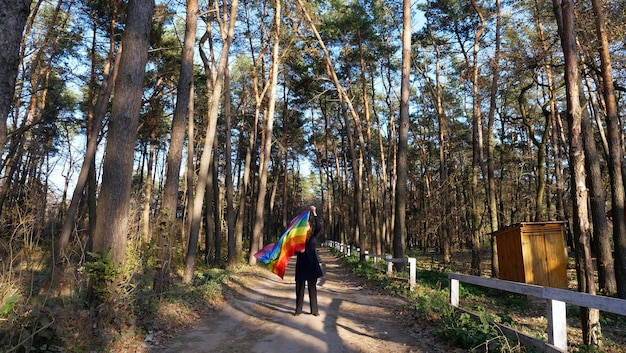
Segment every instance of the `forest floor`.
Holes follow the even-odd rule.
[[[148,352],[300,352],[456,352],[452,348],[435,339],[429,327],[419,322],[406,308],[406,301],[383,293],[365,279],[358,277],[326,248],[320,248],[318,252],[325,275],[318,281],[318,298],[320,317],[309,314],[308,295],[305,295],[305,310],[302,315],[294,316],[295,300],[294,261],[290,262],[283,280],[274,274],[262,268],[255,268],[235,274],[230,280],[224,303],[215,311],[199,319],[196,325],[162,342],[155,336],[148,348]]]
[[[540,299],[493,290],[479,290],[474,295],[470,285],[463,286],[466,290],[466,295],[462,295],[460,299],[460,307],[478,314],[484,312],[491,318],[499,318],[500,322],[507,321],[506,325],[514,328],[527,335],[547,341],[547,333],[546,302]],[[615,314],[601,312],[600,324],[602,348],[584,347],[581,326],[580,308],[575,306],[567,305],[567,332],[568,348],[570,352],[603,353],[626,353],[626,317]],[[442,255],[437,253],[422,253],[414,255],[417,259],[418,272],[424,273],[430,271],[441,272],[447,270],[442,261]],[[469,273],[471,261],[471,250],[454,253],[452,263],[446,268],[452,272],[463,273]],[[567,266],[568,290],[577,291],[577,278],[574,260],[570,255]],[[481,253],[481,277],[491,277],[491,254],[489,249],[484,249]]]
[[[144,335],[128,335],[108,346],[108,351],[116,353],[233,352],[431,352],[466,352],[471,350],[451,347],[434,333],[438,327],[422,313],[418,312],[409,300],[393,294],[365,278],[353,273],[343,258],[336,258],[328,248],[319,248],[318,252],[325,274],[318,283],[318,299],[321,316],[314,316],[309,313],[308,295],[305,295],[305,313],[293,317],[295,305],[294,261],[290,262],[283,280],[261,266],[247,266],[230,274],[228,280],[222,284],[222,294],[219,300],[190,309],[173,303],[162,307],[152,323],[152,328]],[[466,295],[460,306],[468,310],[485,312],[494,318],[505,318],[515,323],[518,330],[534,336],[546,338],[547,324],[545,316],[545,303],[515,296],[505,296],[487,291]],[[572,352],[597,352],[626,353],[626,319],[618,316],[603,316],[602,333],[610,343],[602,350],[579,349],[581,341],[579,310],[568,307],[568,344]],[[418,276],[426,276],[429,272],[442,274],[439,254],[418,254]],[[466,254],[457,253],[451,271],[466,272],[469,268],[470,257]],[[568,271],[570,286],[575,285],[575,277],[571,267]],[[446,291],[447,281],[435,278],[442,290]],[[488,254],[484,254],[482,268],[489,269]],[[525,352],[517,347],[513,352]]]
[[[385,275],[384,270],[360,265],[357,258],[336,257],[327,247],[317,249],[325,275],[318,282],[319,317],[308,313],[308,296],[305,295],[305,314],[293,316],[295,305],[294,260],[287,268],[285,278],[281,279],[262,266],[243,266],[226,269],[202,267],[190,285],[176,282],[162,298],[155,297],[149,288],[151,281],[132,278],[109,304],[92,308],[85,305],[84,285],[76,269],[69,268],[52,285],[46,281],[50,276],[44,261],[19,273],[34,273],[33,279],[24,275],[16,277],[11,288],[23,287],[31,300],[14,307],[8,300],[0,310],[0,352],[37,351],[41,352],[138,353],[207,352],[290,352],[299,350],[309,352],[485,352],[485,342],[493,343],[494,335],[484,336],[485,329],[494,326],[450,314],[447,272],[469,273],[471,255],[469,251],[455,252],[452,263],[444,265],[439,254],[428,252],[410,255],[417,257],[417,285],[414,291],[408,291],[406,274]],[[496,320],[531,336],[547,340],[546,305],[544,301],[463,284],[461,294],[461,307],[491,321]],[[600,320],[604,349],[582,346],[580,307],[567,306],[567,339],[570,352],[589,353],[626,353],[626,317],[602,312]],[[568,265],[569,289],[576,290],[576,280],[573,259]],[[489,276],[489,254],[487,250],[481,255],[483,276]],[[505,346],[516,345],[509,352],[532,352],[504,339]],[[153,279],[155,274],[145,273],[144,278]],[[35,262],[22,260],[17,266]],[[461,346],[475,349],[454,348]]]

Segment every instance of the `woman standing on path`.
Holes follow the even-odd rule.
[[[319,316],[319,312],[317,302],[317,279],[323,276],[316,250],[316,241],[321,230],[321,226],[317,215],[315,206],[310,206],[310,213],[313,217],[315,225],[313,229],[311,226],[311,221],[309,218],[309,225],[307,233],[307,238],[305,250],[296,254],[297,258],[295,274],[296,288],[296,308],[294,316],[301,315],[303,307],[305,283],[308,288],[310,305],[311,309],[311,314],[315,316]]]

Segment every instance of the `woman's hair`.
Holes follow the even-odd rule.
[[[306,235],[307,241],[313,234],[313,228],[310,221],[309,221],[307,226],[307,230]]]

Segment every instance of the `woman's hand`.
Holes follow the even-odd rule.
[[[310,209],[314,216],[317,216],[316,211],[316,207],[312,205],[311,204]]]

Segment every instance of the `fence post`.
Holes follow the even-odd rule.
[[[363,253],[365,254],[365,262],[369,262],[369,252],[367,250]]]
[[[455,307],[459,307],[459,280],[455,279],[450,279],[450,304]]]
[[[566,311],[566,303],[561,301],[555,300],[547,299],[547,308],[548,330],[548,342],[558,348],[564,351],[567,351],[567,334]]]
[[[408,258],[409,265],[410,269],[410,276],[409,280],[410,290],[414,290],[416,283],[416,258]]]
[[[389,275],[391,275],[393,271],[393,262],[390,260],[394,259],[392,257],[392,255],[386,255],[387,265],[387,270],[386,274]]]

